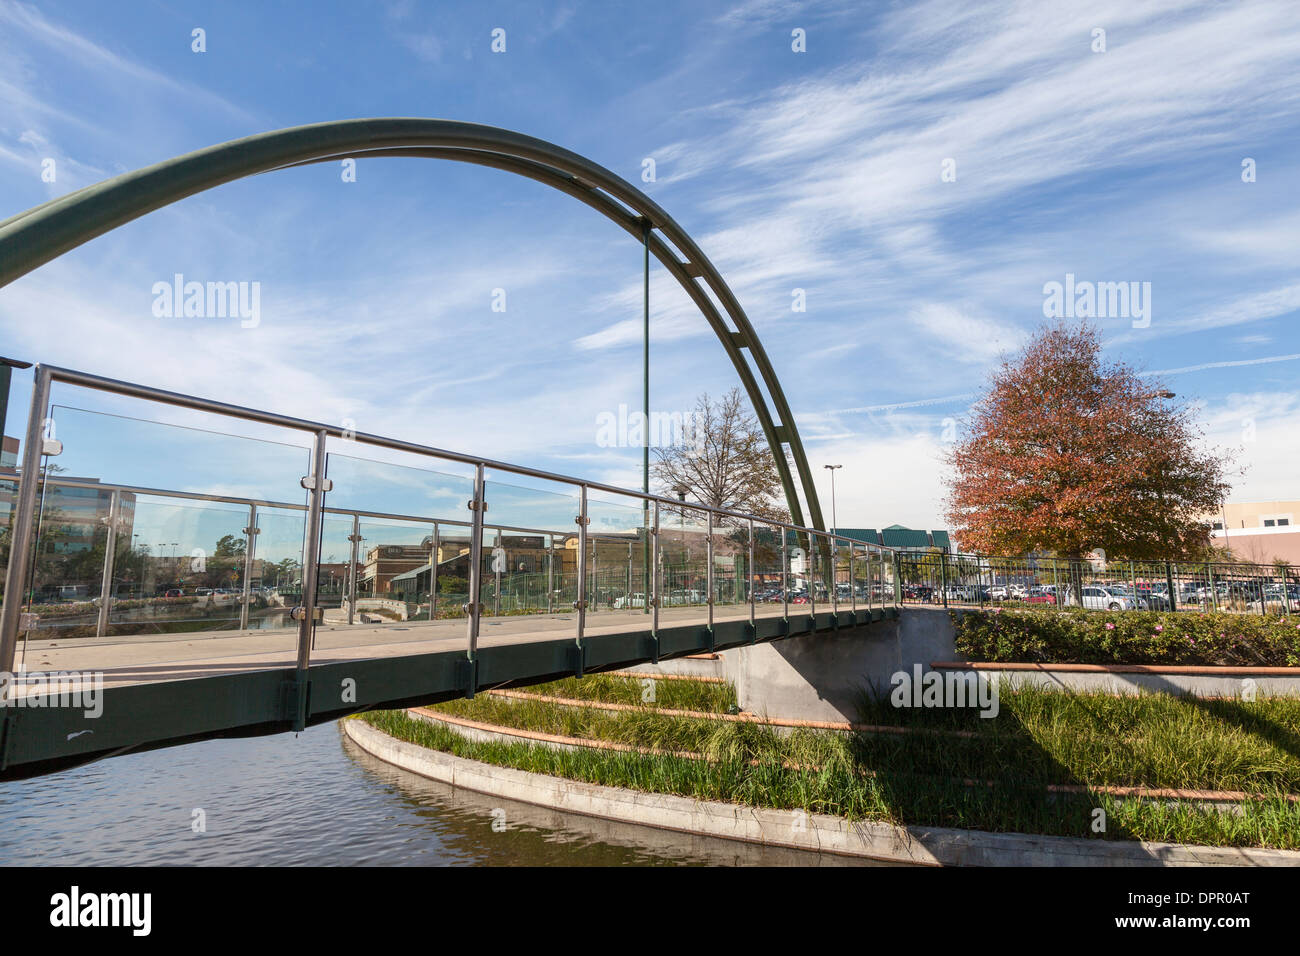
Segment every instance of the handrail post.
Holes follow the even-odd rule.
[[[714,527],[713,513],[711,509],[707,513],[706,567],[707,597],[707,627],[712,635],[714,624]]]
[[[297,705],[294,729],[300,732],[305,726],[308,702],[308,690],[307,681],[314,635],[317,589],[319,577],[319,554],[321,545],[323,501],[327,486],[325,474],[326,449],[328,433],[322,428],[313,437],[311,474],[303,479],[302,484],[310,492],[304,545],[302,587],[296,669]]]
[[[257,525],[257,504],[249,504],[248,524],[244,530],[246,541],[246,545],[241,598],[240,629],[245,631],[248,627],[251,592],[251,581],[253,564],[255,559],[256,540],[260,530]]]
[[[902,603],[902,593],[901,562],[898,550],[891,550],[891,556],[893,601],[894,607],[899,607]],[[883,572],[883,561],[882,563],[882,574]]]
[[[467,617],[467,661],[469,665],[469,676],[466,696],[472,698],[476,690],[477,676],[476,671],[479,630],[482,547],[482,538],[484,531],[484,514],[486,507],[484,496],[484,464],[478,463],[475,469],[473,498],[467,503],[472,512],[471,521],[469,560],[468,600],[465,606]]]
[[[781,587],[783,607],[783,618],[787,623],[786,631],[788,632],[789,609],[788,576],[789,565],[788,556],[788,530],[782,526],[779,530],[781,542]]]
[[[493,577],[494,585],[494,600],[493,617],[499,617],[501,612],[501,595],[502,573],[498,568],[495,551],[499,550],[504,554],[503,532],[501,528],[496,527],[494,537]]]
[[[865,574],[867,607],[869,611],[872,607],[872,592],[874,588],[873,574],[872,567],[873,563],[871,545],[868,543],[864,545],[864,556],[866,563],[866,570]]]
[[[944,552],[940,552],[940,571],[941,599],[942,606],[946,609],[948,606],[948,584],[946,556]]]
[[[810,613],[812,620],[812,626],[811,630],[815,630],[816,624],[816,604],[815,599],[816,585],[817,549],[815,533],[809,529],[807,533],[808,548],[806,553],[805,572],[808,585],[808,594]]]
[[[32,396],[23,448],[23,457],[11,527],[10,555],[5,574],[5,587],[0,615],[0,670],[13,672],[27,576],[34,524],[41,459],[43,454],[46,413],[49,401],[52,378],[49,368],[36,365]]]
[[[838,537],[832,536],[829,540],[829,549],[828,558],[832,612],[838,626]]]
[[[855,624],[857,608],[856,595],[855,561],[855,546],[850,539],[849,548],[849,581],[851,600],[851,610],[854,615]]]
[[[547,614],[553,613],[553,600],[554,582],[553,577],[554,555],[554,533],[548,535],[547,562]]]
[[[587,485],[579,485],[579,513],[576,520],[578,526],[577,585],[576,601],[573,606],[577,613],[575,642],[579,652],[580,660],[585,626],[587,602],[586,598],[587,590],[587,570],[588,516]]]
[[[592,613],[596,613],[599,609],[599,572],[598,549],[598,542],[594,539],[590,541],[591,553],[590,557],[591,567],[590,571],[591,583]]]
[[[756,608],[754,555],[755,557],[755,532],[753,519],[749,519],[748,524],[747,582],[749,602],[749,621],[751,629],[751,639],[756,639]]]
[[[120,491],[114,490],[110,495],[108,514],[104,520],[107,527],[107,533],[101,578],[100,601],[97,617],[96,636],[103,637],[106,633],[110,611],[114,560],[120,504]]]
[[[657,643],[659,627],[660,584],[659,563],[661,550],[660,537],[660,507],[657,498],[653,503],[653,523],[651,531],[651,567],[648,578],[651,588],[651,592],[646,594],[644,603],[648,605],[652,616],[652,625],[651,632]]]
[[[438,568],[440,557],[440,531],[438,522],[434,520],[431,548],[430,585],[430,608],[429,621],[436,620],[437,610]]]

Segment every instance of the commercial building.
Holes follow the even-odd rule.
[[[1254,563],[1272,563],[1276,561],[1300,565],[1300,500],[1273,500],[1275,501],[1226,503],[1217,514],[1207,518],[1211,524],[1211,542],[1214,546],[1228,548],[1236,560]]]

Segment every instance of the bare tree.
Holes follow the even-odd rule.
[[[656,449],[652,472],[660,494],[681,497],[717,508],[754,514],[759,517],[789,521],[789,512],[781,503],[784,493],[769,445],[754,415],[749,410],[738,388],[733,388],[715,403],[706,392],[699,397],[683,442]]]

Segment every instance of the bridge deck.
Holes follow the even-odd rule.
[[[793,605],[787,619],[781,605],[758,606],[752,627],[747,606],[715,607],[714,628],[707,627],[707,612],[698,606],[662,609],[657,632],[650,632],[651,617],[639,609],[589,613],[581,646],[576,641],[575,613],[481,618],[477,656],[468,660],[465,619],[373,625],[323,624],[316,629],[316,644],[306,673],[296,671],[296,630],[220,631],[100,639],[34,640],[22,647],[22,669],[8,706],[0,709],[0,780],[48,773],[105,756],[223,736],[276,733],[335,719],[370,708],[410,706],[469,696],[487,687],[527,684],[730,647],[864,625],[898,616],[898,608],[827,609]],[[97,708],[82,695],[57,706],[37,702],[57,689],[35,675],[55,672],[104,676]],[[58,693],[70,693],[77,688],[60,682]]]
[[[84,639],[31,640],[20,649],[21,672],[101,672],[106,687],[191,679],[270,669],[281,670],[296,666],[297,631],[291,627],[272,630],[229,630]],[[328,621],[317,627],[311,665],[467,649],[466,620],[453,618],[444,620],[350,625]],[[562,639],[574,635],[577,615],[570,612],[481,618],[479,648]],[[651,617],[639,609],[601,611],[587,616],[584,641],[597,640],[604,634],[650,633]],[[705,626],[708,619],[702,607],[663,608],[660,613],[660,628],[687,625]],[[748,606],[715,607],[715,622],[748,621]],[[758,605],[754,617],[765,620],[784,617],[782,605]],[[21,695],[27,691],[20,683],[14,691]]]

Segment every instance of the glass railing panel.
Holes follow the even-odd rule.
[[[485,492],[488,508],[484,539],[480,597],[484,616],[511,617],[552,614],[572,614],[579,589],[577,577],[580,498],[576,487],[554,482],[504,481],[494,477],[485,480]],[[520,623],[502,627],[526,626]]]
[[[715,514],[713,538],[713,586],[715,622],[749,618],[749,593],[751,585],[751,573],[749,565],[749,520]]]
[[[709,524],[707,512],[689,505],[660,505],[659,554],[657,568],[659,584],[660,617],[661,627],[707,624],[709,617],[710,570],[709,555]]]
[[[260,506],[257,512],[258,532],[255,536],[253,571],[250,581],[251,600],[249,614],[249,628],[264,631],[297,629],[298,624],[290,618],[291,609],[300,604],[302,596],[302,556],[306,519],[306,510]]]
[[[622,629],[649,628],[650,609],[648,595],[653,594],[650,526],[652,512],[643,499],[601,492],[588,494],[588,553],[586,591],[588,603],[588,627],[616,626]]]
[[[851,577],[851,567],[850,554],[852,546],[850,539],[842,537],[833,537],[831,542],[832,546],[831,557],[831,580],[833,597],[837,608],[841,611],[851,611],[854,606],[854,596]]]
[[[784,584],[789,579],[782,576],[782,538],[785,533],[784,529],[756,522],[754,534],[754,566],[755,616],[784,616],[785,601]]]
[[[367,447],[345,440],[330,438],[326,473],[333,484],[326,498],[326,506],[333,511],[361,511],[378,515],[435,520],[467,521],[470,514],[467,503],[473,496],[474,485],[472,468],[453,462],[406,453],[391,452],[392,458],[379,457],[389,453],[384,449]],[[366,457],[372,451],[376,457]]]
[[[532,533],[490,527],[485,533],[484,553],[485,559],[482,596],[485,616],[519,616],[572,610],[572,598],[565,604],[565,594],[562,555],[556,555],[551,542],[556,535],[542,532]]]
[[[317,584],[316,605],[322,609],[322,623],[331,626],[348,624],[353,582],[350,570],[352,564],[352,537],[354,525],[352,516],[327,513],[322,516],[321,536]],[[352,623],[356,622],[355,608],[351,608]]]
[[[324,609],[324,623],[331,627],[326,642],[335,647],[363,647],[375,644],[442,641],[464,644],[464,607],[469,601],[469,547],[474,491],[473,468],[462,463],[363,445],[346,440],[330,438],[326,472],[331,484],[326,496],[318,572],[318,597]],[[427,649],[413,648],[410,653],[423,653]],[[357,540],[353,548],[354,515]]]
[[[60,454],[45,461],[48,472],[40,489],[31,553],[33,573],[26,610],[36,615],[20,646],[20,662],[35,663],[28,655],[37,650],[44,667],[74,670],[125,670],[114,679],[133,682],[198,677],[262,666],[282,666],[293,661],[293,642],[267,641],[262,626],[280,615],[263,613],[271,601],[254,593],[245,605],[249,507],[256,502],[276,502],[305,509],[306,496],[299,481],[309,470],[308,440],[300,433],[134,400],[118,403],[140,414],[124,415],[56,402],[52,407],[49,431],[63,446]],[[293,536],[289,552],[301,562],[302,530]],[[81,405],[104,397],[74,389]],[[284,442],[237,432],[246,427],[262,435],[284,436]],[[179,419],[182,423],[153,420],[149,415]]]
[[[47,484],[39,501],[34,552],[29,569],[28,586],[28,609],[38,616],[36,626],[26,634],[29,642],[94,638],[97,632],[98,610],[107,540],[107,525],[112,491],[100,488],[67,488]]]
[[[830,536],[825,534],[817,534],[815,540],[814,585],[816,589],[816,605],[819,611],[831,611],[833,604],[832,594],[833,584],[833,561],[832,542]]]
[[[433,567],[435,560],[433,523],[365,517],[359,520],[358,567],[354,624],[370,628],[386,625],[429,621],[432,589],[435,585]],[[462,598],[451,608],[444,600],[438,618],[463,616],[468,570],[467,528],[439,525],[436,585],[443,599]],[[321,584],[327,586],[325,556],[323,551]]]
[[[3,598],[3,582],[9,562],[12,517],[14,504],[17,492],[17,481],[10,479],[0,479],[0,598]]]
[[[109,610],[107,633],[117,636],[240,629],[247,547],[248,509],[229,503],[180,499],[121,492],[119,503],[121,518],[114,551],[113,570],[114,590]]]

